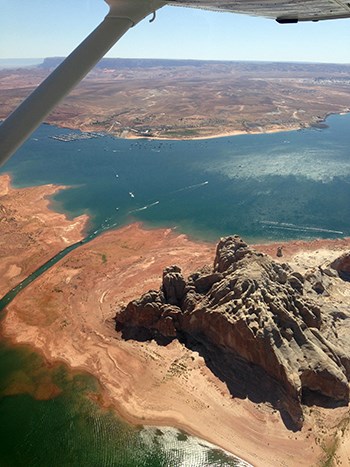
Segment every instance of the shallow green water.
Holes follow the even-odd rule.
[[[168,428],[134,427],[118,419],[112,411],[100,407],[93,399],[98,399],[99,389],[97,381],[89,375],[69,372],[64,365],[47,365],[39,355],[24,347],[11,347],[2,342],[0,348],[0,467],[37,467],[94,466],[98,467],[131,466],[169,467],[184,466],[231,466],[240,465],[233,457],[196,438],[190,437],[177,430]]]

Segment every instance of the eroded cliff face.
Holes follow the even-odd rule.
[[[252,249],[237,236],[223,238],[218,244],[213,267],[206,267],[184,279],[178,266],[170,266],[164,270],[162,286],[159,291],[150,291],[137,300],[132,301],[116,315],[117,329],[122,331],[124,337],[144,340],[154,338],[164,345],[176,338],[201,353],[214,373],[226,382],[232,395],[272,403],[294,428],[300,428],[303,420],[302,403],[307,400],[312,403],[347,404],[349,400],[350,356],[350,345],[337,334],[341,328],[346,329],[350,320],[350,314],[331,305],[327,297],[327,288],[332,278],[319,269],[304,275],[292,270],[288,264],[279,264],[267,256]]]

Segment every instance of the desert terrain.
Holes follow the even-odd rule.
[[[79,241],[83,238],[83,233],[88,218],[84,215],[78,217],[73,220],[69,220],[63,215],[48,209],[49,203],[49,196],[66,187],[49,185],[18,189],[13,188],[10,183],[10,176],[6,174],[0,176],[0,275],[2,279],[0,285],[0,297],[14,287],[43,264],[62,250],[70,245]]]
[[[48,117],[46,122],[60,126],[85,131],[106,132],[116,136],[129,138],[146,137],[173,139],[190,139],[250,133],[270,132],[299,129],[310,126],[322,126],[326,116],[333,113],[349,112],[350,106],[350,66],[344,65],[237,62],[230,62],[115,59],[103,59],[78,87],[74,89]],[[49,73],[62,59],[46,59],[42,65],[31,69],[0,70],[0,119],[5,118]]]
[[[232,396],[225,383],[211,372],[200,355],[176,341],[164,346],[152,341],[139,342],[123,339],[115,329],[114,316],[118,309],[147,290],[160,288],[163,268],[173,263],[180,265],[184,275],[212,262],[216,245],[205,243],[196,243],[170,229],[146,229],[139,224],[133,224],[118,230],[107,232],[73,251],[20,292],[8,306],[6,315],[1,324],[1,333],[15,343],[32,345],[51,361],[64,361],[73,368],[86,370],[98,378],[103,388],[102,404],[113,407],[130,422],[140,424],[173,425],[211,441],[257,466],[296,465],[348,465],[350,461],[349,452],[350,432],[348,428],[349,407],[339,407],[332,410],[316,406],[304,407],[305,418],[302,430],[294,431],[287,428],[276,410],[270,404]],[[331,261],[350,247],[350,239],[284,243],[284,257],[276,258],[277,244],[258,246],[280,262],[288,261],[301,271],[314,268]],[[49,190],[54,191],[57,187],[41,187],[41,205],[37,202],[31,209],[38,215],[39,204],[42,216],[52,217],[51,231],[62,224],[62,218],[49,210],[46,197]],[[333,277],[330,297],[336,302],[344,300],[350,295],[350,284]],[[10,252],[10,257],[16,256],[16,267],[23,269],[28,260],[23,249]],[[29,199],[34,189],[12,190],[6,177],[5,197],[7,193],[16,193],[19,200],[27,190]],[[31,235],[35,235],[43,229],[39,222],[31,226]],[[27,220],[17,218],[17,230],[22,233]],[[12,261],[3,248],[3,258],[8,266]],[[1,235],[5,234],[8,228],[7,224],[0,223]],[[77,238],[82,234],[78,229]]]

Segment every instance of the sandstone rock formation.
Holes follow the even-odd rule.
[[[332,280],[320,270],[312,271],[304,275],[292,270],[288,264],[277,263],[268,256],[253,250],[237,236],[223,238],[218,244],[213,267],[206,267],[194,273],[185,281],[178,266],[170,266],[164,270],[162,286],[159,291],[150,291],[137,300],[132,301],[116,314],[116,328],[122,331],[124,337],[144,340],[153,338],[164,344],[176,338],[201,353],[214,373],[225,381],[233,396],[248,397],[257,401],[268,401],[281,411],[287,423],[291,422],[294,428],[300,428],[303,420],[302,405],[306,400],[320,403],[347,404],[349,400],[350,356],[350,345],[338,335],[339,329],[348,327],[350,315],[339,311],[327,302],[327,281]]]
[[[343,279],[343,280],[350,281],[350,253],[344,253],[343,255],[336,259],[330,264],[331,268],[335,269],[338,273],[339,277]]]

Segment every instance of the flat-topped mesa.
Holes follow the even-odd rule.
[[[123,337],[141,339],[157,339],[164,344],[176,338],[202,353],[214,372],[225,380],[233,396],[241,393],[243,388],[237,389],[244,379],[245,396],[265,390],[266,394],[259,393],[260,399],[271,402],[282,411],[288,413],[296,427],[301,427],[303,418],[301,404],[305,396],[321,396],[329,402],[349,403],[350,351],[337,343],[337,326],[334,316],[340,317],[325,301],[327,282],[331,279],[317,272],[303,276],[288,265],[277,263],[268,256],[253,250],[237,236],[222,238],[217,247],[213,268],[207,266],[194,273],[185,281],[178,266],[172,266],[164,269],[162,286],[159,291],[150,291],[137,300],[132,301],[116,315],[117,329],[123,331]],[[350,319],[342,313],[342,320]]]

